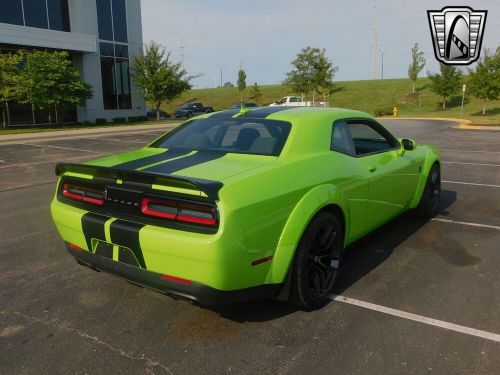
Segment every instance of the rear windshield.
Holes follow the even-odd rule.
[[[223,119],[217,118],[194,120],[179,127],[156,141],[152,146],[163,148],[176,148],[200,151],[205,150],[215,150],[233,153],[279,156],[286,141],[292,125],[287,122],[273,120],[240,118]]]

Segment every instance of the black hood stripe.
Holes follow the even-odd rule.
[[[146,266],[142,251],[140,244],[139,235],[140,230],[145,226],[142,224],[119,220],[111,222],[110,229],[110,233],[111,241],[113,244],[125,247],[131,250],[139,263],[140,267],[146,269]]]
[[[227,152],[220,151],[206,150],[202,150],[193,155],[178,159],[170,161],[142,170],[146,172],[151,172],[165,174],[169,174],[180,171],[184,169],[198,165],[221,158],[225,156]]]
[[[87,243],[88,249],[91,253],[93,251],[92,246],[92,239],[98,239],[96,240],[106,241],[104,225],[105,225],[106,221],[110,219],[110,217],[104,216],[89,212],[83,215],[81,219],[82,229],[84,235]]]
[[[119,164],[118,164],[113,167],[126,170],[132,170],[144,167],[158,162],[165,161],[170,159],[175,158],[189,154],[193,150],[179,149],[169,149],[161,153]]]

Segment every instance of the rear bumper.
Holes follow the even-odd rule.
[[[276,284],[262,285],[238,290],[226,291],[219,290],[199,283],[193,282],[186,284],[174,282],[163,278],[161,274],[149,271],[109,259],[92,253],[87,251],[78,251],[71,247],[66,242],[66,247],[69,253],[81,264],[97,271],[103,271],[118,276],[135,284],[155,290],[161,293],[167,294],[187,299],[192,300],[202,305],[214,306],[235,303],[248,300],[256,299],[273,298],[277,297],[281,288],[281,284]]]

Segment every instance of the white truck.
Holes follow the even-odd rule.
[[[312,101],[303,101],[302,97],[296,96],[286,96],[282,98],[278,101],[278,102],[270,104],[269,106],[312,106],[327,107],[329,106],[328,102],[314,102],[314,106]]]

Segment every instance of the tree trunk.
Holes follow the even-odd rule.
[[[157,105],[156,110],[156,121],[160,121],[160,105]]]
[[[482,114],[485,115],[486,109],[486,100],[484,100],[483,105]]]
[[[313,107],[315,104],[315,91],[313,91],[312,104]]]
[[[446,97],[443,97],[443,103],[442,108],[445,109],[446,107]]]
[[[10,125],[10,111],[8,103],[8,101],[5,102],[6,107],[7,119],[7,125]]]
[[[53,125],[52,124],[52,120],[50,108],[48,112],[49,120],[49,126]]]
[[[54,109],[55,109],[56,125],[60,124],[59,123],[59,116],[57,106],[55,106]]]
[[[5,107],[3,102],[2,105],[2,125],[5,129],[6,128],[6,124]]]
[[[413,81],[412,84],[412,94],[415,94],[415,81]]]
[[[35,111],[33,103],[31,106],[32,112],[32,122],[35,127],[36,124]]]

